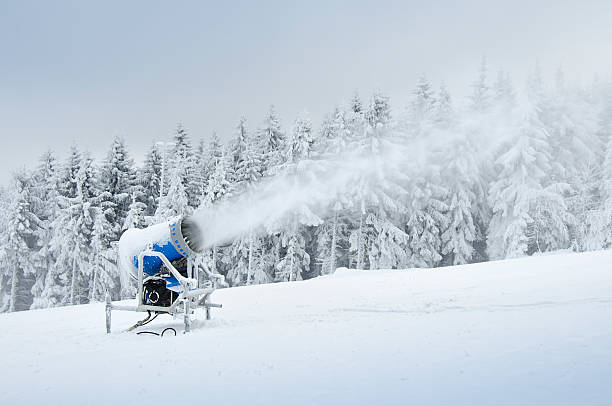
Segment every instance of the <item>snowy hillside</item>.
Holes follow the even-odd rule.
[[[103,304],[94,304],[0,315],[2,362],[0,377],[0,405],[49,404],[160,405],[189,400],[197,404],[224,405],[419,404],[566,404],[595,405],[612,404],[612,282],[612,250],[588,253],[551,255],[430,270],[382,271],[337,270],[336,274],[306,281],[233,288],[216,292],[214,299],[225,307],[214,312],[212,321],[198,324],[191,334],[160,338],[123,332],[141,316],[133,313],[113,312],[113,335],[105,336]],[[148,329],[158,331],[167,326],[181,327],[181,322],[162,315]]]

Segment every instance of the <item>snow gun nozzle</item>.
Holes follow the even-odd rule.
[[[192,251],[199,254],[204,251],[204,245],[203,234],[197,222],[192,219],[192,218],[188,216],[184,217],[180,223],[181,233],[186,244]]]

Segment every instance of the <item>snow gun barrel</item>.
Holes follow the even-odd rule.
[[[174,261],[183,257],[190,258],[202,252],[203,248],[200,243],[202,240],[200,227],[189,217],[177,217],[166,222],[150,226],[143,229],[128,229],[122,235],[119,241],[119,259],[122,268],[135,278],[138,278],[138,258],[140,253],[147,250],[151,250],[162,254],[170,261]],[[145,256],[143,260],[143,270],[146,275],[152,276],[159,272],[162,265],[162,260],[154,256]]]

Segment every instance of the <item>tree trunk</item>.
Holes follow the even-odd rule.
[[[11,286],[10,301],[9,312],[14,312],[16,309],[15,303],[17,298],[17,264],[15,263],[13,264],[12,277]]]
[[[363,213],[361,213],[360,216],[358,235],[358,243],[357,260],[356,269],[362,269],[363,267],[363,256],[364,254],[362,238],[363,238]]]
[[[290,281],[294,280],[298,280],[297,274],[296,263],[297,240],[298,240],[297,236],[298,230],[298,221],[297,216],[294,216],[293,232],[292,243],[291,262],[290,277]]]
[[[95,300],[95,296],[97,281],[98,272],[97,271],[97,266],[94,266],[93,277],[92,288],[90,298],[90,302],[94,302]]]
[[[72,268],[72,272],[70,298],[70,304],[73,305],[74,303],[75,289],[76,269],[76,261],[77,260],[73,259]]]
[[[249,244],[248,261],[248,265],[247,276],[246,285],[252,284],[251,283],[252,275],[253,255],[253,234],[251,231],[249,234]]]
[[[214,274],[217,274],[217,257],[216,253],[217,249],[215,244],[212,248],[212,270]]]
[[[294,280],[293,276],[295,271],[295,242],[292,238],[291,245],[291,260],[290,264],[289,281],[293,281]]]
[[[335,271],[336,263],[336,256],[337,234],[337,228],[338,214],[337,209],[334,213],[334,217],[332,227],[332,235],[330,251],[330,264],[329,275]]]

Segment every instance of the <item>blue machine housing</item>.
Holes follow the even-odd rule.
[[[152,276],[158,273],[162,265],[162,261],[160,258],[151,256],[145,256],[143,259],[143,270],[146,275]],[[161,253],[168,258],[171,262],[182,257],[182,256],[171,243],[166,243],[165,245],[153,244],[153,251]],[[135,255],[132,260],[133,260],[135,266],[138,267],[138,255]]]
[[[181,258],[188,258],[193,256],[197,253],[189,245],[193,233],[199,232],[196,226],[192,224],[185,226],[185,218],[176,218],[167,222],[151,226],[144,229],[128,229],[121,237],[119,243],[119,252],[121,263],[123,268],[128,270],[133,277],[138,278],[138,258],[141,252],[151,249],[162,254],[171,262]],[[158,273],[162,266],[162,259],[152,256],[145,256],[143,260],[143,271],[145,275],[152,276]]]

